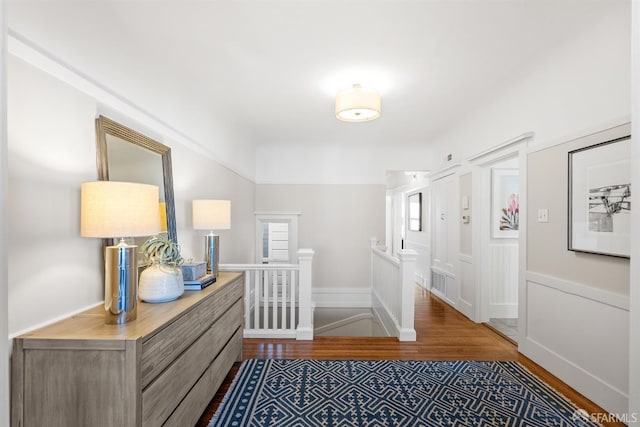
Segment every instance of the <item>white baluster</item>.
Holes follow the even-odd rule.
[[[263,287],[264,285],[263,292],[263,322],[262,329],[269,329],[268,319],[268,315],[269,287],[269,276],[265,270],[263,273]]]
[[[296,309],[297,305],[296,294],[297,281],[296,280],[296,271],[292,269],[291,274],[291,294],[290,301],[291,299],[290,312],[290,329],[295,330],[297,326],[297,322]]]
[[[245,308],[244,312],[245,318],[245,323],[244,321],[245,328],[250,328],[251,322],[250,324],[251,312],[251,301],[250,297],[251,287],[251,272],[252,271],[248,270],[244,272],[245,274],[245,293],[244,298]]]
[[[288,282],[287,275],[288,271],[284,270],[282,274],[282,281],[281,286],[282,292],[281,290],[282,297],[281,304],[282,302],[281,311],[281,329],[289,329],[286,321],[287,311],[287,290]]]
[[[260,303],[261,275],[261,271],[256,269],[254,277],[254,329],[260,329],[259,320],[260,316],[259,315]]]
[[[278,322],[277,324],[278,316],[278,289],[279,285],[278,276],[278,271],[273,269],[272,276],[272,290],[273,298],[271,306],[272,311],[272,319],[273,323],[271,329],[278,329]]]

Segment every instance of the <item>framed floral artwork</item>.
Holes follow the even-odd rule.
[[[568,250],[582,252],[621,257],[630,257],[631,201],[631,141],[629,136],[568,152],[569,165]]]
[[[492,173],[491,216],[492,238],[517,238],[519,227],[519,173],[518,169],[508,168],[492,168]]]

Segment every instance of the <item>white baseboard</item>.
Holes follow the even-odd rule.
[[[573,388],[609,412],[614,413],[626,413],[628,408],[629,366],[629,320],[628,297],[559,278],[527,271],[526,293],[527,297],[526,318],[520,317],[522,335],[519,341],[519,351],[546,369]]]
[[[312,298],[316,306],[322,308],[368,308],[372,307],[372,301],[371,288],[312,288]]]
[[[475,319],[473,319],[473,305],[469,302],[459,297],[458,301],[458,305],[457,310],[458,310],[468,318],[473,321],[475,322]]]

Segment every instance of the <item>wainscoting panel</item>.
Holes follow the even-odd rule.
[[[628,337],[629,331],[629,301],[627,296],[612,293],[584,285],[532,272],[527,272],[527,301],[525,325],[525,340],[518,345],[520,351],[609,412],[622,414],[627,412],[629,379],[629,351]]]
[[[489,244],[490,276],[489,284],[491,289],[490,294],[489,317],[494,318],[513,318],[518,317],[517,309],[518,299],[517,291],[518,287],[518,261],[519,257],[518,244],[506,243]]]
[[[360,287],[358,288],[312,288],[312,300],[316,307],[339,308],[345,307],[348,308],[368,308],[372,307],[371,287],[364,288]]]

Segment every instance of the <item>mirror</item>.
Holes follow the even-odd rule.
[[[170,148],[150,138],[112,120],[103,116],[99,116],[96,120],[98,174],[100,180],[106,180],[144,183],[158,186],[160,195],[159,206],[162,230],[167,232],[170,239],[177,243],[177,237],[172,176],[171,153]],[[146,238],[136,239],[136,245],[148,239]]]

